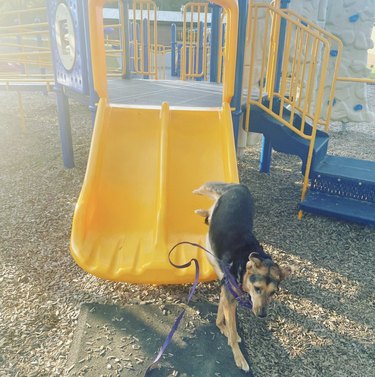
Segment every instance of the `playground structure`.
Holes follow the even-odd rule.
[[[222,107],[206,108],[171,108],[165,101],[161,107],[116,105],[109,103],[104,46],[104,30],[102,13],[103,1],[93,0],[90,4],[90,31],[94,81],[99,100],[94,132],[85,181],[78,201],[73,224],[71,247],[72,254],[78,264],[91,273],[106,279],[148,283],[181,283],[193,281],[195,272],[190,269],[177,271],[168,263],[168,250],[175,244],[186,239],[203,244],[206,230],[204,223],[197,221],[194,209],[210,204],[190,193],[208,178],[230,182],[238,181],[231,117],[230,102],[233,95],[237,38],[238,11],[235,1],[220,0],[219,4],[226,8],[228,22],[225,55]],[[201,266],[201,281],[214,279],[214,272],[202,253],[189,247],[179,250],[174,260],[177,264],[196,256]],[[191,134],[200,135],[192,138]]]
[[[74,166],[68,108],[68,96],[84,99],[94,115],[98,101],[94,132],[86,176],[73,221],[71,251],[78,264],[89,272],[106,279],[148,283],[180,283],[193,281],[193,271],[175,271],[167,262],[167,252],[175,243],[184,240],[203,243],[206,229],[193,214],[194,209],[210,205],[190,194],[192,190],[208,180],[238,181],[235,152],[235,146],[240,128],[264,135],[260,171],[270,172],[272,149],[301,157],[304,179],[300,209],[345,219],[374,225],[375,162],[327,156],[330,118],[335,101],[335,91],[342,48],[340,40],[294,12],[286,8],[286,1],[280,1],[280,8],[265,4],[250,4],[246,1],[239,1],[239,21],[235,1],[221,0],[213,7],[198,3],[187,3],[182,18],[182,32],[178,42],[176,27],[171,45],[172,75],[187,81],[162,81],[158,71],[158,51],[162,50],[157,39],[157,12],[152,1],[134,2],[130,12],[126,2],[118,2],[118,23],[106,23],[103,16],[103,1],[72,1],[71,9],[58,0],[49,2],[51,42],[55,71],[55,90],[57,95],[65,166]],[[198,255],[202,266],[201,280],[214,279],[214,272],[199,252],[181,247],[174,262],[180,263]],[[325,75],[329,67],[335,73],[331,76]],[[133,76],[141,77],[145,80],[127,80]],[[56,13],[61,16],[56,28]],[[196,96],[199,90],[206,98]],[[107,64],[112,57],[116,64]],[[213,86],[204,81],[217,82]],[[80,16],[83,22],[75,22]]]
[[[21,93],[23,91],[41,91],[46,93],[52,90],[54,82],[53,69],[49,39],[48,23],[45,7],[36,7],[28,9],[4,9],[1,14],[0,41],[0,90],[16,91],[18,95],[21,122],[22,128],[25,128],[25,115]]]

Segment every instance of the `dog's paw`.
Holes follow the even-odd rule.
[[[229,345],[231,344],[229,338],[228,334],[227,333],[226,331],[225,334],[222,330],[222,334],[223,334],[228,337],[228,345]],[[241,337],[239,336],[237,336],[236,342],[239,343],[243,342],[242,341]]]
[[[246,360],[242,354],[236,354],[234,355],[235,359],[236,366],[246,372],[248,372],[250,369],[248,364]]]
[[[203,217],[207,217],[209,216],[209,212],[207,210],[203,209],[197,209],[193,211],[198,215]]]
[[[197,189],[195,189],[191,192],[196,195],[203,195],[201,191],[203,189],[201,187]]]
[[[217,324],[217,326],[219,329],[221,333],[222,334],[228,338],[228,332],[226,327],[225,324],[221,323],[222,324]]]

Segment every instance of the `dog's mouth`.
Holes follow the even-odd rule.
[[[254,310],[253,308],[253,312],[258,318],[262,318],[263,319],[267,317],[267,309],[265,308],[261,308],[257,310]]]

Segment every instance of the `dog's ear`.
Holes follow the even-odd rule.
[[[285,267],[280,267],[280,281],[286,279],[292,274],[293,270],[292,268],[288,266],[283,266]]]
[[[261,267],[262,261],[259,254],[256,252],[254,252],[249,255],[249,261],[246,266],[248,270],[249,269],[253,266],[258,267],[259,269],[260,265]]]

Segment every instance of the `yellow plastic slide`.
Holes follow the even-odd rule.
[[[208,208],[213,204],[201,197],[192,194],[192,190],[209,180],[238,181],[237,169],[233,143],[231,115],[229,107],[222,109],[204,109],[200,110],[170,109],[165,102],[161,108],[144,108],[112,106],[101,100],[99,106],[86,176],[75,212],[71,242],[71,251],[75,260],[83,269],[101,278],[138,283],[182,283],[194,281],[194,267],[182,270],[175,268],[168,263],[168,252],[177,242],[186,241],[197,242],[204,246],[207,229],[203,219],[194,213],[195,208]],[[186,263],[191,257],[197,257],[200,263],[202,281],[216,278],[203,252],[191,246],[179,246],[172,255],[174,263]]]
[[[90,37],[94,84],[95,89],[100,97],[86,175],[74,215],[71,239],[71,253],[78,264],[85,270],[104,279],[137,283],[167,284],[193,282],[195,274],[193,265],[186,269],[177,269],[168,262],[168,252],[177,242],[188,241],[204,245],[207,228],[202,218],[193,213],[196,208],[209,208],[212,204],[206,199],[193,195],[191,191],[211,179],[237,183],[238,177],[233,135],[231,113],[229,104],[233,94],[237,36],[238,9],[236,0],[213,0],[226,9],[227,25],[227,34],[224,57],[223,104],[221,108],[170,108],[166,102],[160,107],[142,107],[115,105],[108,103],[104,41],[103,6],[104,0],[89,0]],[[191,246],[179,246],[172,255],[173,263],[184,264],[193,257],[199,260],[201,269],[200,280],[205,281],[216,277],[203,252]]]

